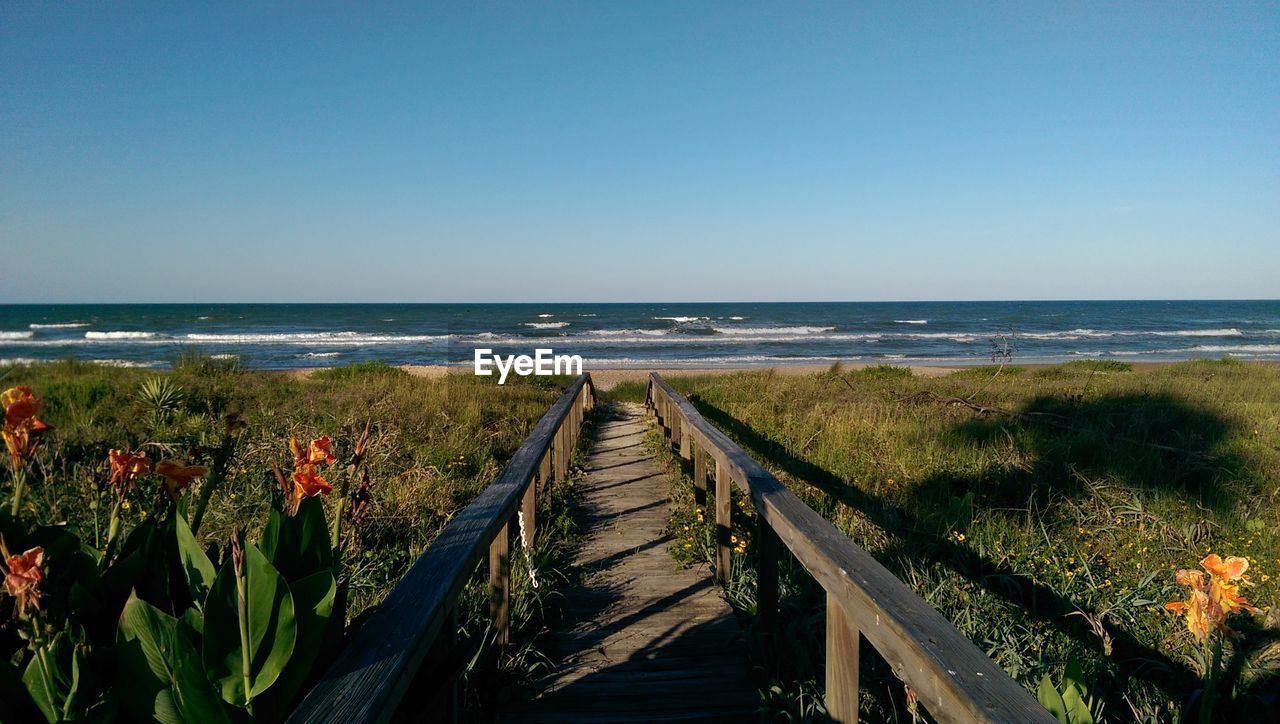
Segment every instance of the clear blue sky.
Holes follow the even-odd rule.
[[[0,18],[0,301],[463,301],[832,300],[1109,298],[1272,298],[1280,296],[1280,3],[741,3],[573,2],[233,4],[3,3]]]

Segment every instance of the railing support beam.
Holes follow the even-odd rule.
[[[502,527],[490,545],[489,557],[490,611],[493,626],[496,632],[495,641],[500,647],[509,644],[510,634],[509,608],[510,604],[510,523]]]
[[[531,480],[522,499],[521,511],[520,530],[523,545],[526,550],[531,550],[535,539],[536,525],[537,492],[533,481]]]
[[[692,452],[693,462],[693,481],[695,500],[698,509],[705,513],[707,503],[708,481],[707,456],[705,450],[698,448]]]
[[[756,536],[757,586],[757,622],[762,631],[768,635],[773,633],[777,624],[779,593],[778,569],[781,543],[777,535],[762,515],[759,515]]]
[[[718,583],[729,583],[731,576],[731,541],[732,519],[731,484],[725,468],[718,459],[715,464],[715,506],[717,551],[715,576]]]
[[[828,714],[832,721],[842,724],[853,724],[858,719],[859,685],[859,653],[860,633],[832,595],[828,593],[826,603],[826,651],[825,702]]]

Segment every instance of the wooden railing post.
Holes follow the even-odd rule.
[[[537,494],[535,482],[531,479],[522,500],[520,528],[522,543],[526,550],[531,550],[534,542],[536,530],[536,512]]]
[[[495,641],[499,646],[504,646],[509,642],[510,630],[509,612],[510,594],[510,523],[503,526],[490,545],[489,552],[490,611],[492,621],[496,632]]]
[[[707,458],[706,451],[698,447],[693,452],[693,479],[695,502],[699,510],[705,513],[707,501],[707,492],[708,488],[707,477]]]
[[[671,413],[669,431],[670,429],[669,442],[678,449],[680,444],[682,423],[680,412],[671,410],[669,405],[669,412]]]
[[[687,461],[691,459],[692,453],[691,437],[688,428],[687,422],[681,418],[679,434],[677,438],[678,449],[678,453],[681,458]]]
[[[859,696],[859,650],[860,636],[859,631],[832,595],[828,592],[826,604],[826,651],[825,702],[828,714],[832,721],[842,724],[851,724],[857,721]]]
[[[561,481],[565,480],[567,469],[567,445],[565,445],[565,428],[563,423],[557,430],[553,438],[554,442],[554,480]]]
[[[549,499],[551,494],[551,479],[550,481],[551,471],[552,453],[549,447],[542,457],[540,461],[537,475],[539,486],[543,494]]]
[[[461,709],[461,682],[459,677],[453,677],[449,683],[446,695],[446,702],[447,710],[445,720],[451,724],[455,724],[460,721]],[[451,653],[455,651],[459,641],[460,620],[459,619],[458,607],[455,603],[450,609],[445,619],[443,636],[447,651]]]
[[[766,633],[772,633],[777,622],[779,591],[778,568],[781,544],[777,535],[762,515],[757,515],[758,523],[756,534],[757,591],[757,619],[759,627]]]
[[[731,541],[732,519],[731,486],[727,473],[720,461],[716,459],[715,466],[715,510],[717,547],[716,568],[716,581],[722,583],[728,583],[731,576]]]

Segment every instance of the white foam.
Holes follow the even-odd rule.
[[[29,328],[33,330],[40,329],[61,329],[80,328],[89,326],[89,323],[72,322],[74,323],[49,323],[45,324],[41,323],[33,323],[29,325]]]
[[[429,342],[447,339],[447,335],[392,335],[363,333],[351,331],[337,332],[217,334],[193,333],[186,335],[185,340],[195,343],[240,344],[282,344],[297,345],[322,344],[351,346],[362,345],[407,344]]]
[[[538,322],[524,323],[524,326],[536,329],[557,329],[567,327],[571,323],[562,321],[560,322]],[[541,316],[551,316],[549,315],[538,315]]]
[[[25,365],[37,364],[43,361],[31,358],[20,357],[18,358],[0,358],[0,366]]]
[[[678,323],[686,323],[698,321],[708,320],[708,317],[696,316],[672,316],[668,317],[664,316],[653,317],[654,320],[670,321]]]
[[[306,358],[333,358],[341,356],[341,352],[309,352],[301,355]]]
[[[161,366],[164,362],[156,361],[144,361],[113,359],[93,359],[88,362],[102,366],[126,368],[151,368]]]
[[[85,333],[85,339],[94,340],[111,340],[134,339],[151,339],[157,336],[155,332],[135,331],[89,331]]]
[[[583,334],[598,337],[617,337],[638,335],[659,336],[666,336],[670,334],[671,330],[667,329],[653,330],[642,330],[638,329],[634,330],[629,329],[617,330],[606,329],[604,330],[588,330]]]
[[[1013,336],[1018,337],[1037,339],[1056,339],[1071,340],[1083,338],[1099,338],[1145,336],[1168,337],[1231,337],[1244,336],[1243,332],[1236,328],[1227,328],[1223,329],[1181,330],[1150,331],[1136,330],[1110,330],[1076,329],[1066,331],[1044,332],[1014,332]]]
[[[34,336],[34,332],[30,331],[0,331],[0,340],[10,340],[29,339]]]
[[[1131,335],[1135,335],[1150,334],[1156,336],[1185,337],[1230,337],[1245,336],[1241,330],[1234,328],[1224,329],[1192,330],[1144,332],[1129,332],[1124,334]]]
[[[1271,354],[1280,353],[1280,344],[1262,344],[1252,345],[1246,344],[1244,345],[1198,345],[1190,348],[1186,351],[1226,353],[1254,353]]]
[[[928,323],[928,319],[922,319],[918,320],[894,320],[895,323],[904,324],[920,325],[924,325]]]
[[[834,331],[835,327],[829,326],[824,327],[808,326],[789,326],[787,327],[731,327],[727,328],[713,327],[714,332],[726,335],[754,335],[758,336],[779,335],[807,335]]]

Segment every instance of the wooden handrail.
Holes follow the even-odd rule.
[[[828,713],[837,722],[857,720],[859,635],[867,639],[937,720],[947,722],[1054,722],[1054,718],[1024,689],[931,606],[835,526],[805,504],[723,432],[702,417],[695,407],[656,373],[650,373],[646,403],[683,459],[694,459],[694,484],[700,499],[705,500],[708,456],[715,462],[718,577],[728,572],[730,519],[729,486],[732,480],[749,496],[762,523],[757,534],[758,608],[762,625],[769,626],[777,607],[777,544],[784,544],[827,593],[827,635],[826,698]]]
[[[486,552],[490,562],[490,609],[498,643],[505,643],[509,634],[510,550],[511,523],[518,521],[526,546],[533,541],[535,496],[549,481],[563,479],[586,412],[595,406],[594,386],[589,374],[580,375],[540,420],[495,480],[446,526],[350,642],[289,718],[290,722],[361,722],[386,721],[392,716],[457,601],[457,596]]]

